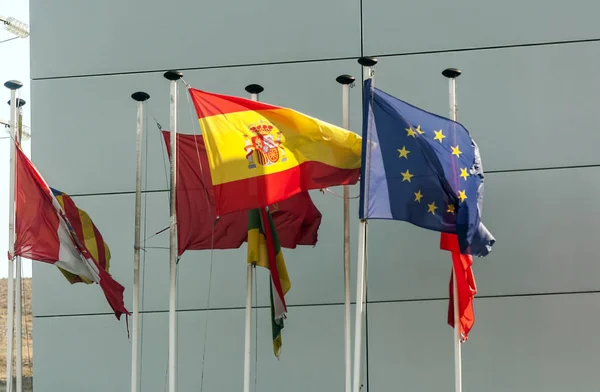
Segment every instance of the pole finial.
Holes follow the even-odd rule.
[[[139,91],[134,93],[130,96],[136,101],[141,102],[148,100],[150,98],[149,94]]]
[[[21,107],[25,105],[26,103],[27,102],[23,99],[19,98],[16,99],[17,107]],[[11,101],[11,100],[8,100],[7,103],[10,107]]]
[[[263,92],[264,90],[264,89],[261,85],[257,84],[250,84],[245,87],[245,91],[251,94],[259,94]]]
[[[10,80],[6,82],[5,81],[4,86],[7,88],[11,90],[16,90],[22,87],[23,86],[22,82],[15,80]]]
[[[378,62],[377,58],[366,56],[363,57],[359,58],[358,61],[359,64],[365,67],[371,67],[377,64]]]
[[[462,71],[456,68],[448,68],[442,71],[442,75],[448,78],[454,79],[461,75]]]
[[[181,79],[183,75],[183,73],[179,71],[176,71],[173,70],[165,72],[163,76],[167,79],[171,81],[175,81]]]
[[[337,76],[336,81],[339,83],[343,85],[347,85],[351,84],[355,82],[355,77],[352,76],[347,74]]]

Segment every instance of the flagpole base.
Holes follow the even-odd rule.
[[[461,75],[462,71],[456,68],[448,68],[442,71],[442,75],[448,78],[452,79],[456,78]]]

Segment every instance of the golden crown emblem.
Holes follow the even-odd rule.
[[[271,134],[274,128],[271,124],[261,121],[260,122],[248,125],[248,129],[256,135],[265,136]]]

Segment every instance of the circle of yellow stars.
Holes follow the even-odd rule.
[[[408,137],[416,138],[417,135],[421,135],[426,133],[419,126],[415,127],[405,128]],[[443,129],[434,130],[434,140],[439,141],[440,144],[443,144],[443,139],[447,137],[443,133]],[[404,144],[401,149],[397,149],[400,158],[409,159],[408,155],[411,151],[407,150]],[[402,182],[406,182],[410,183],[413,176],[408,169],[406,171],[401,173],[402,177]],[[454,146],[450,145],[452,155],[459,158],[462,153],[458,145]],[[427,213],[435,215],[437,207],[435,201],[427,205],[428,208]],[[459,177],[463,178],[465,182],[469,176],[467,168],[460,168],[460,173]],[[414,202],[420,203],[424,195],[423,195],[420,190],[414,193],[415,197]],[[461,203],[467,198],[466,194],[466,190],[459,190],[458,197]],[[456,206],[453,204],[448,204],[446,212],[454,215],[456,211]]]

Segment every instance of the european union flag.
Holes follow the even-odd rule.
[[[363,133],[360,205],[360,219],[386,219],[406,221],[423,228],[441,232],[457,234],[461,253],[485,257],[496,240],[480,221],[483,197],[483,170],[478,148],[466,129],[459,123],[430,113],[402,101],[372,86],[372,79],[367,79],[364,86]]]

